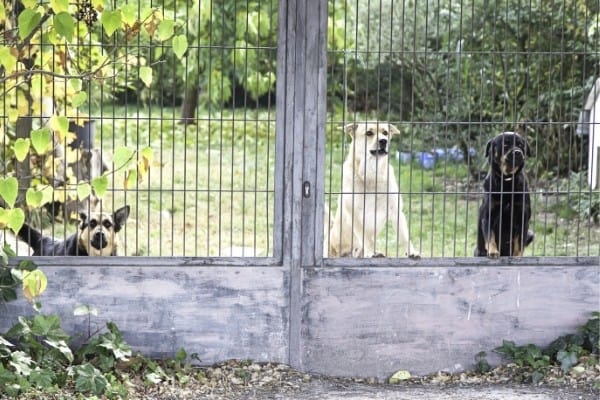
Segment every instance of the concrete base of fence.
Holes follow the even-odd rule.
[[[407,264],[396,261],[374,261],[375,267],[347,267],[341,259],[321,268],[303,268],[301,307],[290,307],[290,275],[287,267],[273,265],[251,266],[252,259],[245,259],[245,265],[202,265],[194,260],[127,258],[93,259],[44,257],[36,260],[48,277],[49,285],[41,300],[44,314],[59,314],[65,330],[79,343],[110,321],[115,322],[134,349],[153,357],[171,356],[181,347],[190,354],[196,353],[205,365],[232,358],[288,363],[290,359],[290,320],[297,317],[301,327],[299,368],[304,371],[340,376],[386,377],[397,370],[405,369],[414,374],[425,374],[441,370],[454,371],[472,368],[477,352],[486,351],[492,364],[499,360],[492,352],[505,338],[521,344],[545,345],[560,335],[573,332],[600,308],[600,268],[597,257],[483,262],[472,259],[423,260]],[[31,315],[35,312],[24,300],[0,305],[0,331],[4,332],[17,321],[18,315]],[[74,307],[83,304],[99,309],[97,316],[73,316]],[[292,309],[300,309],[300,315],[290,315]]]

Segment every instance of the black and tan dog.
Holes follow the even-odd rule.
[[[483,183],[483,201],[479,210],[477,247],[475,251],[475,256],[495,258],[502,256],[522,256],[524,249],[533,239],[533,232],[529,230],[529,222],[531,215],[531,203],[528,182],[524,172],[525,160],[531,154],[527,141],[517,133],[511,132],[504,132],[489,141],[486,148],[486,155],[489,159],[490,169]]]
[[[85,213],[80,213],[80,223],[77,232],[64,240],[58,240],[49,236],[45,236],[40,232],[24,223],[17,236],[33,249],[33,256],[116,256],[118,247],[117,234],[125,224],[130,212],[130,207],[127,205],[117,210],[113,214],[96,212],[92,212],[89,216]]]

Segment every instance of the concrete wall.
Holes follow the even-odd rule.
[[[554,259],[525,258],[520,260],[436,259],[416,261],[387,259],[374,261],[370,267],[342,266],[357,260],[332,260],[328,266],[301,269],[300,305],[292,308],[290,292],[290,269],[275,265],[223,265],[207,266],[185,259],[110,258],[110,266],[105,259],[43,257],[38,263],[48,276],[49,285],[41,300],[43,313],[60,315],[64,329],[79,343],[88,336],[88,317],[73,316],[74,307],[84,304],[98,308],[99,315],[91,318],[93,332],[109,321],[115,322],[134,349],[155,357],[171,356],[180,348],[185,348],[188,354],[197,353],[204,365],[232,358],[290,363],[304,371],[340,376],[373,376],[384,378],[399,369],[406,369],[417,375],[443,370],[452,371],[471,368],[478,351],[487,351],[491,362],[499,361],[491,352],[507,338],[521,344],[533,343],[544,346],[560,335],[572,332],[589,318],[591,312],[600,309],[600,268],[598,257]],[[0,305],[0,331],[5,331],[22,315],[34,315],[34,310],[25,300]],[[292,319],[300,326],[298,338],[290,328]],[[297,349],[289,344],[294,341],[300,344]]]
[[[439,266],[308,269],[304,277],[303,320],[303,361],[307,369],[314,372],[345,376],[369,376],[388,377],[393,371],[404,369],[417,374],[424,374],[440,370],[453,371],[473,368],[475,356],[479,351],[486,351],[492,364],[500,359],[491,351],[506,339],[522,344],[533,343],[544,346],[561,335],[573,332],[591,316],[591,312],[600,310],[600,271],[598,266],[451,266],[446,262]]]

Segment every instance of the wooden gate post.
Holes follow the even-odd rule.
[[[283,196],[276,200],[275,209],[276,221],[280,220],[284,239],[275,243],[274,256],[279,257],[290,272],[290,342],[289,359],[292,366],[301,367],[301,323],[302,267],[322,264],[324,183],[323,178],[326,107],[326,62],[327,0],[292,0],[280,2],[278,36],[276,126],[277,133],[275,186],[283,190]]]

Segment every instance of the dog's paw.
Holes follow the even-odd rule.
[[[412,253],[414,254],[410,254],[409,253],[408,258],[415,260],[417,260],[421,259],[421,255],[418,253]]]
[[[492,259],[496,259],[499,258],[500,254],[498,251],[491,251],[493,252],[488,252],[488,257]]]
[[[374,253],[372,256],[372,258],[382,258],[386,257],[385,254],[381,253]]]

